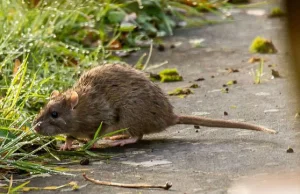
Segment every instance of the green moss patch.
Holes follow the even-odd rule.
[[[258,36],[253,40],[251,45],[249,49],[251,53],[258,53],[269,54],[276,53],[277,51],[277,50],[271,41],[264,38]]]
[[[193,94],[193,91],[188,88],[177,88],[171,92],[168,92],[168,95],[173,96],[177,96],[181,98],[183,98],[190,94]]]
[[[285,15],[285,13],[278,7],[276,7],[272,9],[269,15],[269,17],[281,17]]]
[[[160,81],[163,82],[168,82],[181,81],[183,80],[182,76],[180,76],[177,70],[178,69],[165,69],[159,72],[160,79],[161,77]]]

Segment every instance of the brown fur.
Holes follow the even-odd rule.
[[[133,137],[141,137],[146,134],[161,132],[168,127],[177,124],[195,124],[213,127],[242,128],[254,130],[266,131],[274,133],[275,131],[251,124],[220,120],[213,120],[200,117],[182,116],[178,116],[173,113],[173,108],[166,96],[158,86],[150,81],[143,73],[130,67],[122,65],[102,65],[94,68],[83,74],[73,88],[63,93],[53,92],[52,96],[49,102],[36,118],[34,124],[39,123],[36,128],[36,132],[47,135],[65,134],[70,137],[83,138],[91,138],[98,128],[101,122],[104,122],[100,133],[103,134],[121,129],[128,128],[128,133]],[[56,118],[51,117],[51,111],[55,111],[60,115]]]
[[[128,128],[129,135],[139,137],[145,134],[160,132],[169,126],[175,124],[176,117],[173,112],[173,108],[160,88],[149,80],[143,73],[130,67],[126,67],[122,65],[104,65],[92,69],[83,74],[73,88],[51,99],[41,113],[37,116],[36,123],[41,121],[38,132],[45,135],[53,135],[61,133],[76,137],[91,137],[97,130],[101,122],[103,121],[102,134],[121,129]],[[77,91],[79,98],[79,102],[72,111],[67,105],[68,97],[70,91]],[[66,123],[55,123],[55,119],[49,115],[49,111],[57,111],[59,115],[63,118]]]

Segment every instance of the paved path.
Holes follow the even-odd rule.
[[[265,16],[255,16],[246,14],[244,9],[242,12],[233,14],[236,21],[217,25],[206,26],[201,28],[177,30],[174,37],[166,38],[165,44],[181,41],[182,45],[174,49],[167,48],[164,52],[154,51],[151,63],[158,63],[168,60],[169,64],[155,71],[168,67],[176,67],[183,76],[185,81],[176,83],[160,84],[163,89],[167,92],[179,87],[191,85],[189,82],[201,77],[206,79],[201,82],[197,82],[201,88],[193,89],[194,93],[183,99],[176,97],[170,97],[177,113],[190,114],[209,113],[208,117],[241,120],[251,123],[259,124],[276,130],[280,133],[274,135],[244,130],[211,128],[201,127],[197,133],[193,126],[175,126],[162,133],[148,136],[141,143],[121,148],[103,150],[107,152],[120,153],[120,157],[111,160],[107,162],[97,162],[87,167],[91,170],[93,178],[109,181],[129,183],[150,183],[163,184],[167,181],[174,183],[170,191],[127,189],[103,186],[96,186],[90,183],[77,193],[169,193],[226,193],[232,182],[241,178],[261,174],[293,172],[299,169],[300,147],[295,140],[299,135],[294,126],[296,122],[294,116],[296,112],[295,103],[291,96],[293,88],[287,66],[287,53],[283,45],[284,41],[283,21],[279,19],[270,19]],[[248,48],[253,38],[259,35],[271,39],[279,51],[277,55],[262,55],[266,60],[262,84],[254,85],[251,73],[258,65],[246,63],[250,57],[260,55],[253,55],[248,52]],[[31,185],[47,186],[52,185],[60,185],[76,179],[81,185],[86,183],[80,175],[76,177],[53,176],[49,178],[39,178],[32,181]],[[201,38],[205,39],[204,48],[192,48],[188,40]],[[276,79],[271,79],[271,68],[266,66],[276,64],[276,68],[284,78]],[[237,80],[237,84],[229,87],[229,93],[223,93],[219,90],[230,80]],[[236,68],[240,71],[236,73],[228,73],[224,68]],[[289,154],[285,151],[290,146],[294,148],[295,153]],[[84,166],[68,166],[72,168],[87,168]],[[228,112],[228,116],[224,116],[224,111]]]

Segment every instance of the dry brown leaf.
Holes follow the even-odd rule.
[[[248,61],[248,63],[254,63],[259,62],[263,59],[262,58],[258,57],[251,57]],[[264,61],[266,61],[265,58]]]
[[[19,59],[15,59],[13,71],[13,75],[15,75],[18,71],[21,64],[21,63]]]

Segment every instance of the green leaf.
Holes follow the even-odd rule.
[[[17,186],[12,189],[11,189],[10,193],[13,193],[21,189],[25,186],[31,182],[29,181],[26,182],[21,184]]]
[[[129,32],[133,31],[136,27],[137,26],[131,23],[122,23],[119,30],[122,32]]]
[[[119,11],[109,11],[107,17],[109,21],[109,22],[114,23],[121,23],[125,17],[127,15],[123,12]]]
[[[9,131],[9,128],[8,130],[4,129],[0,129],[0,139],[13,139],[17,137]]]

